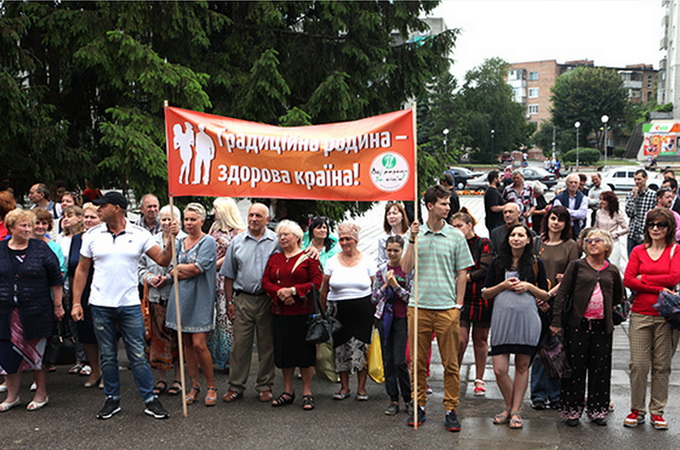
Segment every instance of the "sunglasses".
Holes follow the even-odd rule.
[[[669,224],[666,222],[652,222],[650,221],[646,223],[647,228],[653,228],[655,227],[660,229],[664,229],[669,227]]]
[[[597,244],[603,242],[603,239],[598,237],[594,238],[588,238],[584,241],[588,244],[596,243]]]

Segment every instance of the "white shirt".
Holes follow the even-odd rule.
[[[94,272],[89,301],[90,305],[105,307],[118,307],[140,305],[138,287],[137,270],[141,256],[157,245],[148,231],[127,221],[125,229],[115,237],[108,229],[107,224],[101,224],[92,228],[85,233],[82,239],[81,256],[91,258],[94,266]]]
[[[339,254],[336,254],[328,260],[324,268],[324,274],[330,276],[329,283],[329,287],[328,300],[332,301],[351,300],[359,299],[368,296],[372,294],[372,282],[371,277],[375,274],[376,269],[372,261],[364,255],[356,265],[351,267],[346,267],[339,263]]]

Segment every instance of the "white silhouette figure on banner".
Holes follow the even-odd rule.
[[[215,156],[215,146],[213,140],[205,131],[205,124],[198,124],[199,131],[196,133],[195,140],[194,176],[192,184],[199,184],[201,180],[201,170],[203,174],[202,180],[204,185],[209,185],[211,163]]]
[[[179,151],[182,164],[180,171],[179,180],[179,184],[189,184],[190,166],[192,155],[192,147],[194,144],[194,135],[192,123],[185,122],[186,128],[186,133],[183,132],[182,125],[178,123],[173,126],[174,139],[173,140],[174,149]]]

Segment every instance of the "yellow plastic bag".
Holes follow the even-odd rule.
[[[372,380],[378,383],[384,383],[385,380],[384,375],[384,371],[382,355],[381,340],[377,329],[374,329],[371,343],[368,349],[368,374]]]

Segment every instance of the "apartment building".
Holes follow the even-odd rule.
[[[676,121],[680,119],[680,47],[677,45],[680,39],[680,9],[677,0],[662,0],[663,16],[662,15],[660,50],[663,55],[659,65],[659,80],[658,85],[657,100],[659,104],[673,103],[674,107],[673,112],[673,117]]]
[[[561,64],[554,60],[548,60],[518,63],[510,63],[506,82],[513,88],[514,100],[526,106],[526,118],[528,122],[540,123],[541,121],[550,119],[551,115],[550,109],[552,105],[550,99],[551,93],[550,89],[559,76],[578,67],[596,67],[593,60],[572,60]],[[628,97],[632,103],[647,103],[653,100],[658,72],[650,65],[642,64],[626,65],[622,68],[610,67],[606,68],[617,72],[622,79],[624,88],[628,91]]]

